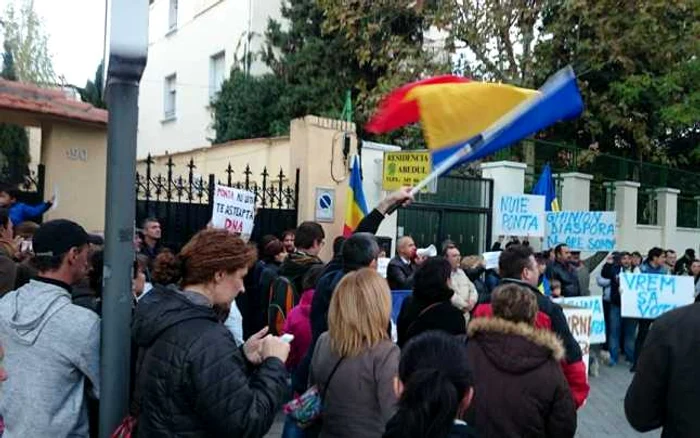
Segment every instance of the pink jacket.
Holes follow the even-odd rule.
[[[294,335],[294,339],[291,343],[290,353],[286,363],[287,368],[291,370],[297,367],[306,354],[312,339],[312,335],[310,317],[311,307],[314,293],[314,289],[309,289],[304,292],[298,305],[291,310],[287,318],[283,329],[284,333],[288,333]]]

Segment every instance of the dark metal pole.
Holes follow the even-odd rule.
[[[134,257],[133,243],[135,212],[135,193],[132,189],[135,179],[136,145],[138,114],[138,80],[126,80],[110,78],[107,88],[107,97],[109,113],[105,234],[104,284],[102,322],[101,367],[100,438],[109,438],[127,413],[130,366],[130,330],[132,303],[132,273]]]

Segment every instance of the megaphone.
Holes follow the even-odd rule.
[[[437,256],[437,250],[436,248],[432,243],[429,247],[425,248],[421,248],[416,251],[417,256],[424,257],[433,257]]]

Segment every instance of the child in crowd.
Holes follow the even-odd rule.
[[[54,201],[53,197],[50,201],[43,202],[37,205],[33,206],[17,201],[18,190],[8,185],[0,185],[0,207],[8,208],[10,213],[10,218],[15,225],[35,218],[40,216],[50,209]]]
[[[553,298],[557,298],[561,297],[561,282],[558,280],[554,279],[550,280],[551,295]]]
[[[299,303],[290,312],[283,328],[284,333],[295,335],[290,345],[290,353],[286,363],[287,368],[291,370],[295,369],[305,356],[312,340],[312,334],[310,318],[311,307],[315,290],[316,284],[324,270],[324,265],[318,265],[311,268],[305,275],[302,280],[302,284],[303,292]]]
[[[440,331],[430,331],[419,335],[409,341],[402,352],[397,380],[395,380],[394,389],[399,399],[397,412],[387,424],[384,438],[421,438],[425,437],[442,438],[470,438],[476,436],[475,431],[465,422],[460,419],[471,403],[474,392],[472,375],[467,365],[467,345],[456,337]]]

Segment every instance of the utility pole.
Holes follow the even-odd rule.
[[[135,192],[133,188],[135,176],[139,83],[146,64],[148,43],[148,2],[144,0],[111,0],[110,50],[107,74],[106,100],[109,113],[108,124],[105,242],[103,309],[101,327],[101,374],[99,430],[99,438],[109,438],[128,412],[130,367],[130,331],[132,295],[131,291],[134,254],[133,242],[135,214]]]

